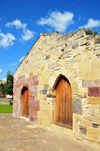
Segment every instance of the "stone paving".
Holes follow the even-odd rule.
[[[15,117],[11,114],[0,114],[0,151],[100,151],[100,149],[95,148],[92,146],[85,144],[84,142],[73,139],[58,133],[45,129],[39,126],[33,124],[21,118]]]

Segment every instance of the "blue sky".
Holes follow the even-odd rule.
[[[40,33],[52,33],[56,31],[58,31],[62,34],[67,33],[67,34],[71,32],[72,31],[76,31],[80,28],[85,27],[87,28],[88,26],[92,28],[92,30],[97,29],[99,29],[98,30],[100,34],[100,0],[68,0],[0,0],[0,79],[5,79],[7,74],[8,70],[12,71],[14,73],[20,63],[22,59],[27,53],[40,35]]]

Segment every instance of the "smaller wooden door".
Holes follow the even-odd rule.
[[[71,87],[68,80],[63,76],[61,76],[56,86],[56,93],[55,108],[55,124],[60,125],[64,127],[66,127],[70,129],[72,129],[73,114],[72,101],[72,94]]]
[[[29,115],[29,91],[27,89],[23,92],[22,103],[22,116],[28,117]]]

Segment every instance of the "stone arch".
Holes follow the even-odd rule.
[[[60,74],[56,79],[54,84],[53,87],[54,91],[56,88],[57,83],[58,85],[59,80],[62,76],[65,77],[65,78],[67,82],[67,84],[68,82],[71,87],[71,85],[68,79],[62,74]]]
[[[75,80],[73,76],[73,73],[69,71],[69,70],[64,67],[64,68],[58,70],[53,72],[52,76],[50,77],[49,82],[48,94],[49,94],[51,90],[54,95],[55,93],[55,86],[58,80],[61,75],[65,76],[68,80],[71,86],[72,90],[72,96],[74,99],[75,95],[79,94],[78,93],[78,84]]]

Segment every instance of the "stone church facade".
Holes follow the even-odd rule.
[[[91,141],[100,145],[100,36],[86,35],[83,29],[78,31],[67,34],[59,34],[59,32],[55,32],[51,34],[41,34],[21,63],[17,69],[14,74],[14,81],[13,104],[13,114],[16,116],[24,116],[28,118],[30,122],[36,123],[45,127],[64,134],[66,135],[73,136],[78,139],[84,140]]]

